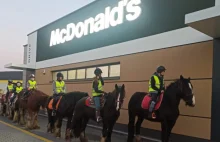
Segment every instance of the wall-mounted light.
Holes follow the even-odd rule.
[[[44,68],[43,72],[44,76],[46,74],[46,70]]]

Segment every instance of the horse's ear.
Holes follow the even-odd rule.
[[[122,88],[124,91],[125,86],[123,83]]]
[[[188,80],[190,81],[191,79],[189,76]]]
[[[115,84],[115,89],[118,90],[118,86],[119,85]]]
[[[183,80],[184,79],[182,75],[180,75],[180,79]]]

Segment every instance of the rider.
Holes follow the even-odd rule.
[[[56,114],[56,104],[59,98],[58,96],[60,96],[66,92],[66,88],[65,83],[63,80],[63,74],[59,72],[58,74],[57,72],[57,80],[53,82],[53,93],[54,91],[53,98],[53,103],[52,105],[53,109],[52,116],[55,116]]]
[[[160,96],[161,93],[165,90],[164,81],[164,76],[166,69],[164,66],[159,66],[156,71],[152,76],[149,82],[149,92],[151,96],[151,101],[149,109],[149,113],[148,117],[151,118],[155,119],[156,118],[156,114],[153,112],[158,96]]]
[[[10,100],[11,104],[12,104],[12,103],[16,97],[16,95],[22,91],[23,89],[22,85],[21,87],[21,82],[19,80],[16,84],[16,87],[14,95]]]
[[[35,76],[36,75],[32,74],[31,73],[30,78],[27,82],[27,90],[24,94],[24,98],[26,98],[28,95],[31,89],[37,89],[37,82],[35,80]]]
[[[102,119],[100,115],[100,96],[101,98],[102,94],[105,94],[103,87],[104,85],[104,81],[101,75],[102,74],[102,70],[100,68],[96,68],[94,72],[95,76],[93,81],[92,94],[94,101],[96,109],[96,119],[98,123],[101,121],[102,121]]]
[[[12,80],[8,80],[7,91],[6,95],[6,99],[8,99],[9,93],[15,93],[15,85],[14,85]]]

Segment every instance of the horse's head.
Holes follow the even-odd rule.
[[[117,86],[119,85],[115,84],[115,88],[114,93],[115,91],[115,95],[116,103],[115,101],[116,106],[116,110],[119,111],[121,108],[123,104],[125,96],[125,85],[124,84],[121,86]]]
[[[178,84],[181,93],[179,94],[181,94],[181,98],[185,101],[186,105],[191,106],[189,107],[194,107],[195,105],[195,97],[193,93],[193,87],[190,81],[190,78],[187,79],[185,78],[181,75],[179,80],[178,81],[179,86]]]

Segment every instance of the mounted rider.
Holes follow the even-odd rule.
[[[100,115],[100,108],[101,106],[100,101],[100,97],[104,94],[105,94],[103,87],[104,85],[104,81],[101,75],[102,74],[102,70],[100,68],[96,68],[94,72],[95,76],[93,79],[92,92],[93,99],[95,104],[96,110],[96,120],[99,124],[100,121],[102,121],[102,119]]]
[[[53,106],[52,116],[55,116],[56,114],[56,105],[59,98],[59,96],[63,95],[66,91],[65,81],[64,83],[63,78],[63,74],[59,72],[58,74],[57,72],[57,80],[53,82],[53,99],[52,108]]]
[[[8,80],[7,91],[6,95],[6,99],[8,99],[9,93],[15,93],[15,85],[14,85],[12,80]]]
[[[31,90],[36,89],[37,89],[37,82],[35,80],[35,75],[33,74],[31,74],[29,78],[30,78],[27,82],[27,91],[24,93],[23,98],[29,97],[28,96]]]
[[[11,97],[10,101],[11,105],[12,103],[16,97],[16,95],[22,91],[23,89],[22,85],[21,87],[21,82],[19,80],[16,84],[15,92],[13,97]]]
[[[156,118],[156,114],[153,111],[155,106],[157,102],[157,99],[165,89],[164,80],[164,76],[166,69],[164,66],[159,66],[154,74],[152,75],[150,80],[149,81],[149,92],[151,96],[151,102],[149,108],[149,112],[148,117],[154,119]]]

